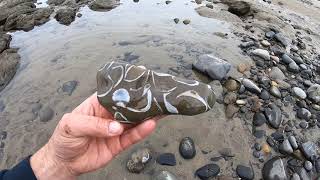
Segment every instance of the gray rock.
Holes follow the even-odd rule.
[[[292,148],[295,150],[298,149],[298,144],[295,137],[292,135],[288,137],[288,139]]]
[[[5,49],[0,55],[0,91],[9,83],[14,76],[18,67],[19,61],[20,61],[20,57],[18,53],[17,54],[17,49]]]
[[[130,172],[135,173],[139,173],[144,169],[146,164],[150,161],[151,157],[151,153],[150,149],[146,148],[141,148],[143,149],[139,149],[133,152],[127,162],[127,168],[129,171]]]
[[[244,42],[240,44],[240,47],[243,48],[247,48],[251,47],[255,45],[255,42],[253,41],[247,41],[249,42]]]
[[[228,6],[229,6],[228,11],[238,16],[243,16],[247,14],[248,12],[249,14],[250,8],[251,10],[250,4],[244,1],[229,1]]]
[[[252,54],[256,56],[260,57],[265,60],[270,60],[270,55],[268,51],[263,49],[254,49],[256,50],[252,51]]]
[[[64,83],[62,86],[62,91],[66,93],[70,96],[71,96],[73,92],[76,88],[78,84],[78,82],[73,80],[74,81],[69,81]]]
[[[288,83],[282,80],[276,80],[277,84],[278,82],[278,87],[281,89],[290,89],[291,87],[292,86]]]
[[[196,150],[195,145],[193,139],[189,137],[186,137],[182,139],[179,146],[179,151],[181,156],[185,159],[190,159],[194,158],[196,154]]]
[[[89,4],[89,8],[94,11],[109,11],[119,6],[120,5],[120,1],[118,0],[95,0]]]
[[[295,73],[298,73],[300,69],[298,65],[294,62],[291,62],[288,67],[288,70]]]
[[[308,69],[306,65],[304,64],[300,64],[299,67],[303,70],[307,70]]]
[[[274,38],[278,41],[284,46],[286,47],[290,45],[290,41],[285,35],[281,33],[276,33],[278,34],[275,34]]]
[[[281,93],[279,89],[275,86],[271,86],[270,90],[270,94],[271,94],[276,97],[279,98],[281,98]]]
[[[305,169],[306,168],[301,167],[299,168],[297,168],[296,172],[297,172],[302,180],[311,180],[311,178],[308,173]]]
[[[282,71],[277,67],[272,67],[271,71],[269,73],[270,78],[273,80],[282,80],[286,79],[286,77]]]
[[[300,180],[300,176],[296,173],[294,173],[291,178],[290,180]]]
[[[57,5],[55,6],[60,5],[66,1],[67,0],[47,0],[47,4],[52,5]]]
[[[208,164],[198,169],[195,174],[202,180],[207,180],[211,178],[216,177],[220,172],[220,167],[216,164]]]
[[[6,49],[8,49],[12,38],[11,35],[7,34],[1,34],[0,37],[0,53],[1,53]]]
[[[304,163],[304,167],[307,171],[311,171],[313,167],[312,163],[309,161],[305,161]]]
[[[300,128],[305,129],[307,129],[308,125],[308,122],[307,122],[304,120],[299,123]]]
[[[286,172],[284,163],[280,157],[274,157],[265,163],[262,170],[262,175],[264,180],[287,180],[287,174]]]
[[[236,168],[236,172],[239,177],[246,180],[250,180],[254,179],[254,172],[252,168],[246,166],[240,165],[239,164]]]
[[[183,19],[183,24],[187,25],[190,24],[191,20],[187,19],[185,19],[184,21]]]
[[[157,157],[156,162],[161,165],[174,166],[176,165],[176,159],[174,154],[172,153],[163,153],[161,154]]]
[[[203,55],[199,56],[198,60],[196,60],[193,64],[193,68],[203,73],[207,74],[214,80],[220,80],[224,79],[227,75],[231,68],[231,64],[227,62],[226,61],[214,56],[215,55],[208,54]]]
[[[320,158],[317,158],[315,161],[315,168],[317,173],[320,173]]]
[[[177,25],[179,22],[179,18],[174,18],[174,21]]]
[[[284,54],[282,56],[282,61],[287,64],[289,64],[295,61],[289,56],[290,55]]]
[[[268,31],[270,32],[266,32],[265,35],[267,38],[272,39],[274,37],[275,33],[274,31]]]
[[[292,56],[292,59],[299,65],[304,63],[303,59],[299,56]]]
[[[288,139],[286,139],[280,144],[279,148],[280,152],[284,154],[291,154],[293,153],[293,149]]]
[[[264,100],[266,100],[270,99],[270,95],[269,92],[263,89],[260,95],[260,98]]]
[[[61,8],[63,9],[59,9],[56,13],[55,17],[57,21],[61,24],[66,25],[70,25],[75,19],[76,13],[76,9],[70,8]]]
[[[310,120],[312,114],[311,113],[308,109],[303,108],[299,108],[301,109],[298,109],[297,113],[297,117],[301,119],[308,120],[306,121]]]
[[[151,179],[155,180],[178,180],[178,178],[172,173],[168,171],[162,171],[160,172],[155,175],[156,176]]]
[[[267,119],[268,124],[272,127],[276,129],[278,129],[279,128],[281,123],[282,123],[282,118],[281,109],[277,106],[274,104],[270,104],[268,108],[265,109],[265,115]]]
[[[1,99],[0,102],[0,112],[3,112],[6,106],[5,105],[3,101]]]
[[[315,84],[311,86],[307,89],[307,94],[309,99],[316,103],[320,103],[320,86],[319,84]]]
[[[261,90],[255,83],[248,79],[244,78],[242,81],[242,83],[247,90],[253,93],[260,94],[261,92]]]
[[[46,106],[42,108],[39,113],[39,117],[41,122],[46,122],[50,121],[53,117],[54,115],[54,111],[48,106]]]
[[[293,89],[293,94],[300,99],[304,99],[308,96],[307,95],[301,88],[297,87],[293,87],[292,91]]]
[[[307,142],[306,142],[302,144],[301,145],[301,150],[305,156],[308,160],[312,160],[313,157],[317,155],[317,148],[316,144],[312,143],[314,142],[309,141]]]

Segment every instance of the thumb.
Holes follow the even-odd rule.
[[[60,123],[60,127],[63,132],[76,137],[90,136],[93,137],[109,137],[116,136],[121,135],[124,129],[121,123],[118,122],[113,120],[92,116],[83,115],[79,114],[69,113],[64,115]]]

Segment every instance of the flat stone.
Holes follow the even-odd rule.
[[[291,178],[290,180],[300,180],[300,176],[296,173],[294,173]]]
[[[164,154],[160,154],[157,158],[156,160],[158,164],[163,165],[171,166],[175,166],[176,164],[176,159],[174,154],[170,153],[162,153]]]
[[[279,149],[281,153],[286,154],[291,154],[293,153],[293,149],[288,139],[285,140],[280,144]]]
[[[151,117],[167,114],[196,115],[210,110],[215,102],[215,96],[212,88],[208,85],[197,81],[181,79],[171,75],[148,70],[144,67],[117,62],[112,62],[107,64],[97,72],[97,86],[98,91],[97,96],[100,103],[103,106],[112,114],[116,120],[126,123],[137,123]]]
[[[272,127],[276,129],[278,129],[280,126],[282,122],[282,118],[281,109],[277,106],[274,104],[270,104],[268,108],[265,109],[265,115],[267,119],[268,124]]]
[[[50,121],[53,117],[54,115],[54,111],[48,106],[46,106],[42,108],[39,113],[39,117],[41,122],[46,122]]]
[[[307,122],[304,120],[299,123],[300,128],[305,129],[307,129],[308,125],[308,122]]]
[[[282,61],[287,64],[289,64],[295,61],[289,56],[290,55],[284,54],[282,56]]]
[[[208,75],[211,79],[216,80],[220,80],[224,79],[227,75],[231,68],[231,64],[226,61],[219,58],[211,54],[206,54],[199,56],[198,61],[197,59],[194,63],[193,61],[193,68],[203,73]]]
[[[279,89],[275,86],[271,86],[270,90],[270,94],[271,94],[276,97],[279,98],[281,98],[281,93]]]
[[[155,175],[156,176],[151,179],[155,180],[178,180],[178,178],[172,173],[168,171],[161,171]]]
[[[295,96],[299,98],[300,99],[304,99],[308,96],[307,95],[301,88],[297,87],[293,87],[293,89],[292,89]]]
[[[285,47],[286,47],[290,45],[290,41],[285,35],[281,33],[278,33],[274,35],[274,38],[278,41]]]
[[[216,164],[208,164],[198,169],[195,174],[202,180],[207,180],[213,177],[216,177],[220,172],[220,167]]]
[[[253,119],[253,125],[258,127],[263,125],[266,121],[266,118],[264,114],[260,112],[258,112],[254,114]]]
[[[142,172],[148,162],[150,161],[151,157],[151,150],[147,148],[140,148],[142,149],[138,149],[132,153],[130,157],[127,162],[127,168],[129,172],[134,173],[138,173]]]
[[[189,137],[186,137],[182,139],[179,146],[179,151],[181,156],[185,159],[190,159],[194,158],[196,154],[196,150],[195,145],[193,139]]]
[[[301,145],[301,150],[305,156],[308,160],[312,160],[313,157],[317,155],[317,148],[316,144],[312,143],[314,142],[309,141],[307,142],[306,142],[302,144]]]
[[[174,21],[177,25],[179,22],[179,18],[174,18]]]
[[[240,47],[243,48],[247,48],[251,47],[255,45],[255,42],[253,41],[247,41],[249,42],[244,42],[240,44]]]
[[[248,180],[254,179],[254,170],[253,172],[252,168],[246,166],[240,165],[239,164],[236,168],[236,172],[239,177],[243,179]]]
[[[239,107],[234,105],[235,104],[228,104],[225,110],[226,116],[226,117],[230,119],[231,117],[232,119],[234,115],[239,111]]]
[[[244,78],[242,81],[242,83],[247,90],[253,93],[260,94],[261,92],[261,90],[255,83],[248,79]]]
[[[319,84],[315,84],[311,86],[307,89],[307,94],[309,99],[316,103],[320,103],[320,86]]]
[[[295,62],[291,62],[288,67],[288,70],[292,72],[297,73],[299,72],[300,68]]]
[[[286,79],[286,77],[282,71],[277,67],[272,67],[271,71],[269,73],[270,78],[273,80],[282,80]]]
[[[263,49],[254,49],[256,50],[252,51],[252,54],[256,56],[260,57],[265,60],[270,60],[270,55],[268,51]]]
[[[265,163],[262,170],[262,175],[264,180],[276,180],[274,179],[281,180],[287,180],[287,175],[284,164],[281,158],[279,157],[274,157]]]

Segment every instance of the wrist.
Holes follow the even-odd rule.
[[[30,160],[30,164],[33,171],[38,180],[47,179],[51,179],[68,180],[72,180],[76,179],[76,176],[72,175],[67,167],[61,163],[60,163],[53,159],[54,155],[49,151],[47,144],[44,146],[33,155],[31,156]]]

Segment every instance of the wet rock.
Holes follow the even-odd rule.
[[[235,104],[231,104],[227,105],[225,112],[226,116],[226,117],[230,119],[231,118],[239,111],[239,107],[234,105]]]
[[[156,160],[158,164],[162,165],[175,166],[176,164],[176,159],[174,154],[170,153],[162,153],[164,154],[160,154],[157,158]]]
[[[227,104],[234,104],[232,103],[236,102],[237,98],[237,94],[232,92],[228,93],[227,93],[224,98],[224,103]]]
[[[317,155],[317,148],[316,144],[312,143],[314,142],[309,141],[307,142],[306,142],[302,144],[301,145],[301,150],[305,156],[308,160],[312,160],[313,157]]]
[[[273,80],[282,80],[286,79],[286,77],[282,71],[277,67],[272,67],[271,71],[269,73],[270,78]]]
[[[56,13],[55,17],[57,21],[61,24],[66,25],[70,25],[75,19],[76,14],[76,10],[72,8],[61,8],[63,9],[59,9]]]
[[[195,174],[202,180],[207,180],[211,178],[216,177],[220,172],[220,167],[216,164],[208,164],[198,169]]]
[[[144,67],[118,62],[112,62],[107,64],[97,72],[97,78],[97,96],[99,101],[109,112],[113,114],[115,119],[124,123],[138,123],[148,118],[163,114],[176,114],[193,115],[205,112],[211,109],[215,101],[215,96],[213,90],[210,85],[204,84],[194,80],[186,80],[167,74],[150,71]],[[124,76],[123,68],[127,69]],[[115,89],[115,84],[117,85]]]
[[[260,94],[261,92],[261,90],[255,83],[248,79],[244,78],[242,81],[242,83],[248,91],[249,91],[253,93]]]
[[[303,108],[299,108],[301,109],[298,109],[297,113],[297,117],[301,119],[303,119],[308,121],[311,117],[312,114],[311,113],[308,109]]]
[[[166,4],[169,4],[173,1],[166,0],[168,1],[165,1]]]
[[[288,67],[288,70],[295,73],[298,73],[300,69],[298,65],[294,62],[291,62]]]
[[[202,2],[202,0],[196,0],[194,1],[198,4],[201,4]]]
[[[178,180],[178,178],[172,173],[168,171],[162,171],[160,172],[155,175],[156,176],[151,179],[155,180]]]
[[[7,34],[1,34],[0,37],[0,52],[1,54],[4,50],[9,48],[9,45],[12,38],[11,39],[11,35]]]
[[[64,83],[62,86],[62,90],[63,92],[69,94],[67,95],[71,96],[73,92],[76,88],[78,84],[78,82],[73,80],[74,81],[69,81]]]
[[[190,138],[190,137],[186,137],[182,139],[179,146],[179,151],[181,156],[185,159],[190,159],[194,158],[196,154],[196,150],[195,145],[193,139]]]
[[[295,150],[298,149],[298,144],[295,137],[291,135],[291,136],[288,137],[288,139],[292,148]]]
[[[94,11],[109,11],[115,8],[120,5],[120,1],[116,0],[95,0],[89,4],[89,8]]]
[[[268,51],[263,49],[254,49],[256,50],[252,51],[252,54],[256,56],[260,57],[265,60],[270,60],[270,55]]]
[[[231,68],[231,64],[227,62],[226,61],[214,56],[215,55],[208,54],[203,55],[199,56],[198,60],[196,60],[193,64],[193,68],[201,72],[210,75],[208,76],[214,80],[220,80],[224,79],[227,75]]]
[[[238,16],[243,16],[250,12],[251,6],[250,8],[250,4],[244,1],[232,1],[227,5],[229,6],[228,11]]]
[[[258,138],[256,139],[261,139],[262,138],[266,135],[266,131],[264,130],[255,130],[253,133],[254,137]]]
[[[184,21],[183,19],[183,24],[187,25],[190,24],[191,21],[189,19],[185,19]]]
[[[240,165],[239,164],[236,168],[236,172],[239,177],[243,179],[248,180],[254,179],[254,173],[252,169],[252,168],[246,166]]]
[[[0,112],[3,112],[6,106],[5,105],[3,101],[1,99],[0,102]]]
[[[82,13],[77,13],[77,15],[75,15],[79,18],[82,17]]]
[[[53,117],[54,115],[54,111],[48,106],[46,106],[42,108],[39,113],[39,117],[41,122],[46,122],[50,121]]]
[[[285,154],[289,154],[293,153],[293,148],[292,148],[290,143],[288,139],[285,140],[280,144],[279,149],[281,153]]]
[[[271,86],[270,90],[270,94],[271,94],[276,97],[279,98],[281,98],[281,93],[279,89],[275,86]]]
[[[254,114],[253,119],[253,124],[254,126],[258,126],[258,127],[263,125],[266,121],[266,118],[264,114],[260,112],[258,112]]]
[[[265,163],[262,170],[262,175],[264,180],[276,180],[274,179],[281,180],[287,180],[287,174],[286,172],[284,163],[280,157],[274,157]]]
[[[304,99],[308,96],[307,95],[301,88],[297,87],[293,87],[293,89],[292,89],[295,96],[299,98],[300,99]]]
[[[213,4],[208,4],[210,3],[206,4],[206,7],[212,9],[213,9]]]
[[[313,167],[312,163],[309,161],[305,161],[304,163],[304,167],[307,171],[311,171]]]
[[[265,33],[265,36],[270,39],[272,39],[274,37],[275,33],[274,31],[269,31]]]
[[[20,57],[18,53],[17,54],[17,49],[5,49],[0,55],[0,91],[7,85],[14,76],[16,72],[20,59]]]
[[[289,64],[295,61],[289,56],[290,55],[284,54],[282,56],[282,61],[287,64]]]
[[[272,127],[276,129],[278,129],[279,128],[281,123],[282,123],[282,118],[281,109],[277,106],[274,104],[270,104],[268,108],[265,109],[265,115],[267,119],[268,124]]]
[[[307,94],[309,99],[316,103],[320,103],[320,86],[319,84],[315,84],[311,86],[307,89]]]
[[[129,172],[135,173],[139,173],[145,168],[146,164],[150,161],[151,157],[151,153],[150,149],[146,148],[142,148],[133,152],[127,162],[127,165],[126,165]]]
[[[264,90],[263,89],[260,95],[260,98],[264,100],[266,100],[270,99],[270,95],[268,91]]]
[[[296,173],[294,173],[291,178],[290,180],[300,180],[300,176]]]
[[[179,18],[174,18],[174,21],[177,25],[179,22]]]
[[[231,91],[235,91],[239,90],[240,86],[240,83],[237,81],[231,78],[229,78],[224,85],[224,86],[227,90],[233,92]]]
[[[285,35],[281,33],[276,33],[278,34],[275,34],[274,38],[278,41],[284,46],[286,47],[290,45],[290,41]]]

